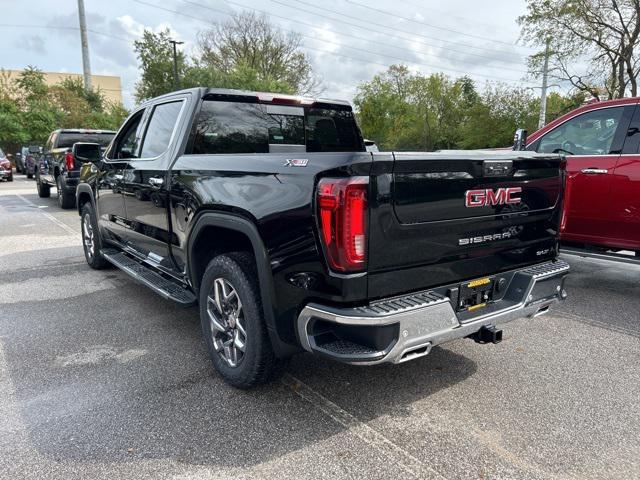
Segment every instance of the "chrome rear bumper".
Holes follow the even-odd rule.
[[[303,309],[298,318],[297,325],[299,340],[304,350],[325,355],[343,362],[362,365],[369,365],[381,363],[399,363],[426,355],[433,346],[472,335],[485,326],[499,326],[521,317],[533,317],[546,313],[550,306],[566,297],[563,284],[565,277],[569,271],[569,265],[561,260],[553,262],[547,262],[511,272],[509,284],[502,299],[489,305],[474,316],[467,313],[456,313],[449,297],[433,291],[426,291],[379,301],[363,307],[341,308],[310,304]]]

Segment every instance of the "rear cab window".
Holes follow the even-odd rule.
[[[57,135],[55,140],[56,148],[70,148],[77,142],[97,143],[103,148],[109,145],[109,144],[114,137],[115,133],[106,132],[100,133],[65,132],[64,132],[64,131]]]
[[[351,108],[347,106],[326,104],[309,106],[276,105],[253,102],[245,102],[205,99],[192,127],[190,140],[191,148],[190,153],[197,154],[272,153],[301,152],[355,152],[366,151]]]

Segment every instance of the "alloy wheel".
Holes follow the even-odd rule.
[[[212,289],[207,298],[207,311],[214,348],[229,367],[238,367],[245,355],[247,336],[244,323],[245,321],[243,307],[237,291],[229,281],[223,278],[215,278]]]
[[[90,258],[93,258],[94,254],[95,245],[94,240],[94,234],[90,216],[89,214],[85,214],[83,218],[82,226],[82,230],[83,242],[87,253]]]
[[[56,181],[57,193],[58,203],[61,204],[62,202],[62,183],[59,175]]]

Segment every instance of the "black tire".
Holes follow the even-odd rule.
[[[65,209],[69,209],[75,207],[75,192],[68,192],[63,179],[62,175],[58,175],[56,179],[57,193],[58,204],[60,208]]]
[[[13,174],[7,179],[8,181],[9,182],[13,182]]]
[[[50,186],[41,182],[40,176],[37,176],[36,181],[38,196],[41,198],[49,198],[50,196]]]
[[[264,318],[254,259],[252,255],[246,252],[233,252],[215,257],[208,265],[203,277],[200,290],[200,314],[202,330],[210,357],[214,367],[227,383],[237,388],[248,389],[274,380],[284,371],[287,361],[276,357],[272,348]],[[220,314],[214,302],[208,302],[209,295],[214,295],[214,282],[225,281],[236,291],[236,297],[241,301],[242,318],[238,315],[230,328],[227,320],[220,320],[229,331],[224,333],[214,328],[208,309]],[[237,365],[232,366],[226,358],[227,348],[218,348],[223,343],[220,338],[225,335],[231,344],[231,348],[236,349],[236,336],[241,328],[245,329],[244,348],[241,358],[236,354]],[[233,305],[235,297],[230,296],[229,303]],[[239,327],[242,321],[245,327]],[[221,336],[214,339],[215,334]],[[229,315],[235,315],[232,311]]]
[[[100,270],[109,267],[111,264],[102,256],[102,241],[95,213],[90,202],[88,202],[83,205],[81,213],[81,230],[83,249],[87,263],[92,269]],[[92,241],[88,242],[89,234]],[[89,243],[94,247],[90,247]]]
[[[27,173],[26,175],[28,179],[32,179],[33,177],[33,173]]]

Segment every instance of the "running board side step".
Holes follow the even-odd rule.
[[[105,259],[140,283],[148,287],[161,296],[166,299],[174,301],[184,306],[190,306],[196,304],[196,297],[194,293],[175,282],[164,277],[153,269],[136,260],[120,251],[111,249],[105,249],[102,253]]]

